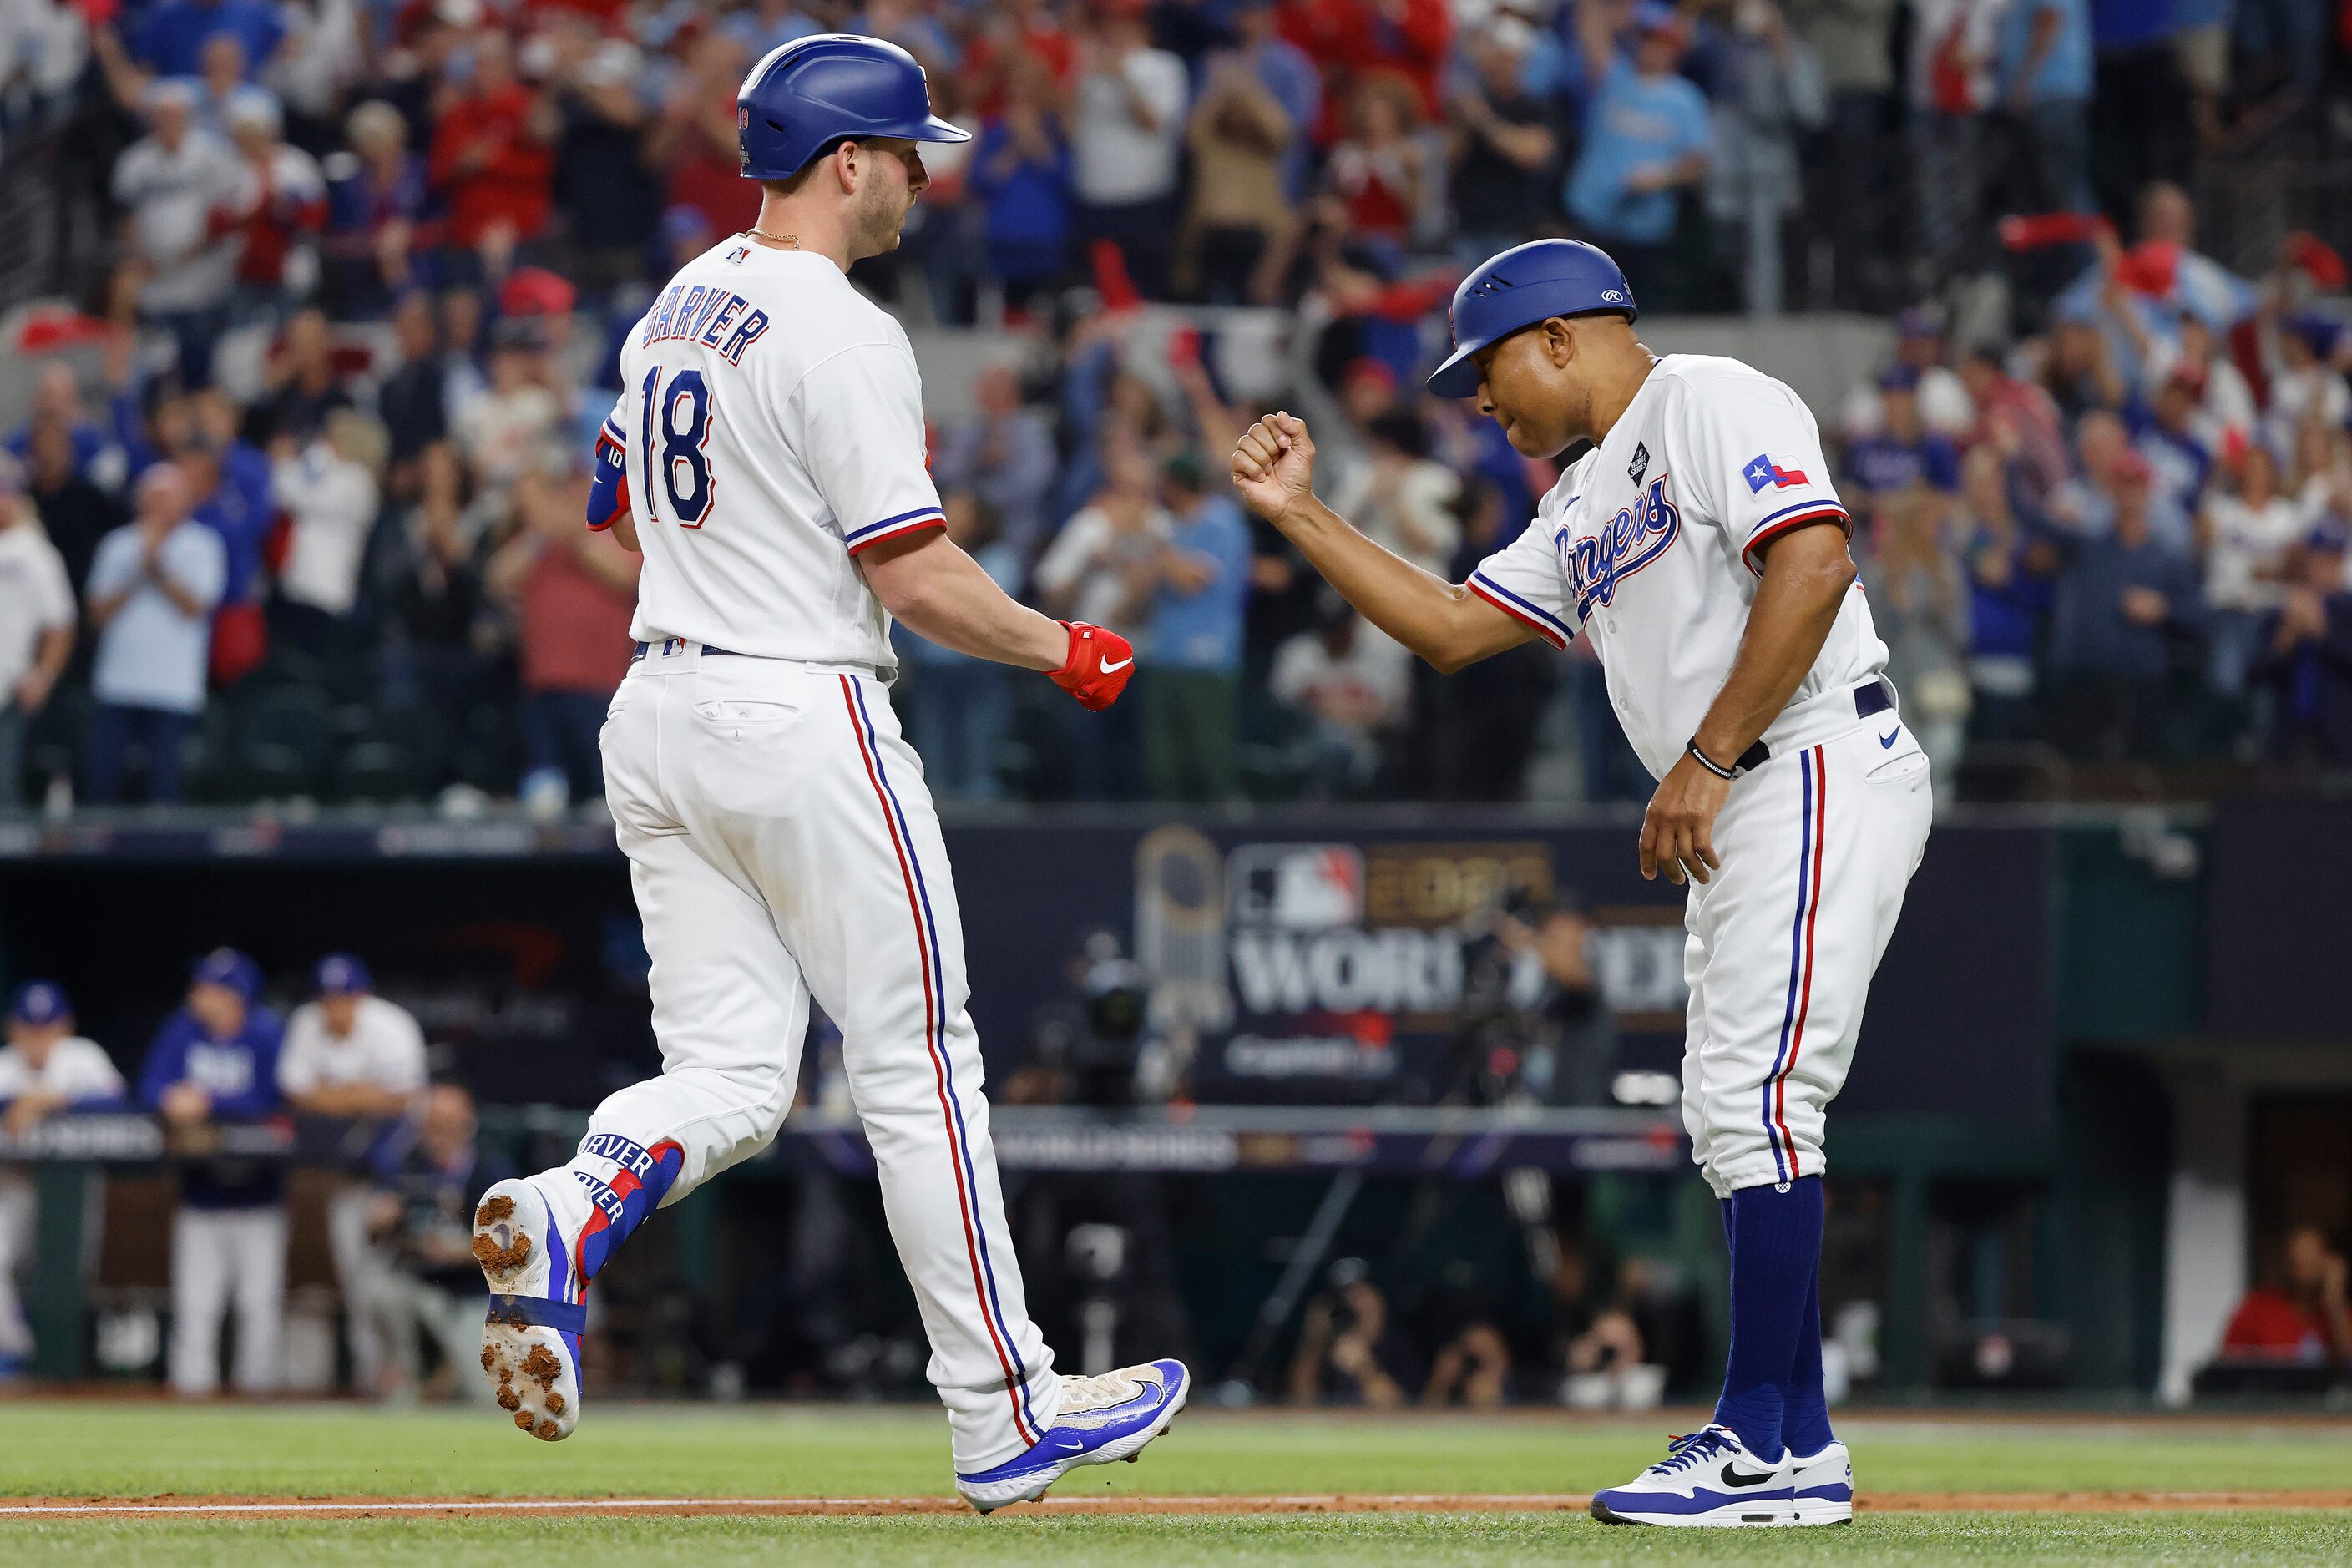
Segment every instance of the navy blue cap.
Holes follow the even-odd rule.
[[[2352,531],[2340,520],[2330,518],[2320,521],[2305,537],[2304,543],[2307,550],[2330,553],[2352,552]]]
[[[346,953],[332,953],[320,960],[315,973],[316,989],[322,994],[347,994],[367,993],[373,990],[372,975],[366,964],[358,957]]]
[[[1921,378],[1919,371],[1914,366],[1898,363],[1884,369],[1877,379],[1878,389],[1885,392],[1916,392]]]
[[[1455,349],[1427,380],[1428,390],[1439,397],[1462,398],[1475,393],[1480,378],[1473,356],[1512,333],[1553,317],[1608,312],[1636,320],[1639,310],[1621,269],[1607,253],[1591,244],[1567,239],[1544,239],[1526,243],[1496,255],[1465,278],[1455,291],[1449,314]]]
[[[250,1005],[259,994],[263,980],[258,966],[250,957],[234,949],[224,947],[213,951],[196,963],[192,969],[193,982],[217,984],[232,990]]]
[[[71,1016],[71,1005],[61,986],[47,981],[32,981],[20,985],[13,994],[7,1016],[10,1021],[37,1026],[53,1024]]]

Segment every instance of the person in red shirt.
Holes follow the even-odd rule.
[[[317,245],[327,215],[327,188],[320,167],[310,155],[281,140],[282,113],[276,97],[264,89],[244,88],[232,94],[224,112],[226,124],[243,163],[239,188],[220,220],[238,233],[243,242],[236,273],[241,290],[249,300],[273,308],[306,294],[318,274]]]
[[[2347,1308],[2347,1267],[2345,1256],[2332,1248],[2318,1226],[2302,1226],[2290,1232],[2284,1247],[2277,1284],[2255,1289],[2242,1301],[2227,1326],[2221,1348],[2224,1359],[2352,1367],[2352,1308]]]
[[[1324,68],[1325,86],[1323,120],[1316,133],[1317,142],[1328,146],[1346,132],[1343,107],[1349,100],[1348,88],[1358,76],[1385,68],[1410,81],[1420,100],[1421,119],[1433,121],[1444,112],[1439,85],[1451,44],[1452,16],[1444,0],[1282,0],[1277,21],[1280,34]]]
[[[447,239],[453,246],[479,251],[489,272],[503,274],[518,242],[536,237],[544,228],[550,212],[558,117],[553,104],[517,78],[510,44],[504,35],[485,29],[473,38],[472,73],[441,111],[431,142],[429,170],[433,184],[447,195]]]
[[[556,479],[528,471],[511,487],[518,531],[492,557],[486,578],[490,593],[509,604],[517,624],[520,673],[525,693],[523,732],[530,773],[561,773],[572,800],[594,797],[604,785],[598,738],[607,704],[627,668],[633,647],[630,627],[641,558],[581,524],[587,502],[588,479],[575,473]]]
[[[750,62],[743,45],[730,34],[712,27],[686,45],[677,83],[649,126],[645,144],[644,163],[662,173],[667,210],[683,206],[702,212],[715,236],[743,232],[757,221],[761,194],[759,184],[740,178],[736,105],[736,93]]]

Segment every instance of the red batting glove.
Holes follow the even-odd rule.
[[[1133,671],[1135,658],[1132,643],[1114,632],[1088,623],[1064,623],[1069,633],[1068,655],[1064,666],[1050,678],[1090,711],[1099,711],[1110,706],[1124,689]]]

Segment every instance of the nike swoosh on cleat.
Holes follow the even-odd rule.
[[[1883,749],[1890,749],[1895,740],[1901,732],[1899,724],[1895,729],[1878,739]]]
[[[1134,661],[1132,657],[1115,662],[1106,662],[1100,666],[1100,672],[1104,674],[1113,673],[1131,665]]]
[[[1742,1474],[1732,1465],[1727,1464],[1720,1476],[1723,1485],[1735,1488],[1747,1488],[1766,1484],[1775,1479],[1780,1472],[1776,1469],[1752,1475]]]

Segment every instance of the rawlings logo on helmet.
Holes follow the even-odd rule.
[[[1603,301],[1613,304],[1621,304],[1624,302],[1624,296],[1621,291],[1613,289],[1602,291],[1600,297]]]

